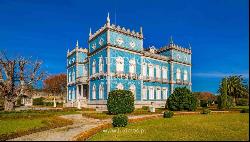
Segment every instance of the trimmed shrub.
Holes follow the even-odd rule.
[[[240,113],[249,113],[249,109],[247,108],[245,108],[241,110]]]
[[[109,93],[109,94],[107,102],[107,108],[110,114],[122,114],[129,113],[133,112],[135,108],[134,105],[134,96],[132,92],[127,90],[114,90],[110,92]]]
[[[174,114],[173,111],[165,111],[163,115],[164,118],[169,118],[173,117]]]
[[[167,108],[173,111],[187,110],[192,111],[196,110],[197,106],[198,103],[196,98],[191,92],[188,88],[184,87],[177,87],[167,100],[166,104]]]
[[[236,105],[239,106],[247,106],[248,104],[248,99],[244,98],[239,98],[238,100],[237,98]]]
[[[210,110],[207,108],[203,108],[201,114],[210,114],[211,110]]]
[[[125,127],[128,123],[128,117],[126,115],[122,114],[117,114],[119,115],[115,115],[112,119],[112,125],[115,127]]]
[[[218,103],[218,109],[226,109],[224,108],[229,109],[233,106],[233,98],[230,96],[226,95],[222,94],[224,95],[219,95],[217,99]]]
[[[45,98],[41,97],[39,98],[34,98],[33,101],[33,105],[44,105],[44,102]]]

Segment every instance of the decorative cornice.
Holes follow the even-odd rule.
[[[109,25],[109,23],[105,23],[107,24],[103,24],[105,25],[103,26],[93,34],[89,34],[89,39],[88,43],[89,42],[95,39],[96,37],[104,32],[109,29],[112,31],[114,31],[125,34],[126,35],[128,35],[136,38],[143,39],[142,27],[140,32],[135,32],[133,29],[132,31],[129,29],[125,29],[125,27],[121,27],[118,25],[113,25],[115,24]]]
[[[185,48],[184,48],[173,43],[172,43],[167,46],[161,48],[156,52],[159,53],[160,53],[164,51],[173,49],[179,51],[190,54],[192,54],[191,49]]]
[[[87,54],[88,53],[88,49],[84,48],[76,48],[71,51],[67,53],[67,57],[71,56],[72,54],[79,51],[80,52],[86,53]]]

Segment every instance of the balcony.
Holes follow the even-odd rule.
[[[155,82],[155,78],[153,77],[148,77],[150,82]]]
[[[156,77],[155,80],[157,82],[162,82],[162,79],[158,77]]]
[[[137,79],[137,75],[134,73],[129,73],[128,76],[130,79]]]
[[[168,79],[164,78],[162,80],[163,83],[168,83]]]

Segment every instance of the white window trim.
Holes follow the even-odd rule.
[[[69,82],[73,81],[72,80],[71,72],[70,71],[68,77],[69,75]]]
[[[103,95],[104,91],[104,87],[103,84],[100,84],[99,87],[99,99],[104,99],[104,93]]]
[[[119,56],[119,57],[116,58],[116,72],[124,72],[124,59],[123,58]]]
[[[162,67],[162,77],[163,79],[167,79],[168,78],[167,75],[167,71],[168,71],[166,67]]]
[[[96,72],[96,61],[94,60],[92,64],[92,74],[93,76]]]
[[[116,90],[124,90],[124,86],[120,83],[118,83],[116,88],[118,89]]]
[[[146,77],[147,75],[147,64],[145,62],[142,64],[143,68],[143,76]]]
[[[131,84],[129,90],[133,93],[134,97],[135,101],[136,99],[136,86],[133,84]]]
[[[156,99],[159,100],[161,99],[161,89],[162,88],[158,87],[156,89]]]
[[[142,98],[143,100],[147,100],[147,87],[145,86],[143,86],[142,91]]]
[[[161,78],[161,69],[159,65],[156,65],[156,78]]]
[[[101,56],[99,59],[99,73],[103,72],[103,58]]]
[[[129,73],[134,74],[136,73],[136,63],[135,59],[131,59],[129,62]]]
[[[187,70],[184,70],[184,81],[187,81],[188,79],[188,74]]]
[[[149,99],[151,100],[155,99],[154,94],[155,91],[154,91],[154,87],[150,86],[152,87],[149,87]],[[151,92],[151,88],[152,90],[153,92]],[[153,94],[152,95],[152,93],[153,93]]]
[[[162,88],[162,96],[163,100],[165,100],[169,97],[167,96],[168,94],[168,88]],[[165,93],[164,95],[164,91],[165,89]]]
[[[154,66],[152,64],[148,64],[149,70],[149,77],[154,77]]]
[[[176,73],[176,79],[179,80],[181,79],[181,71],[178,67]]]

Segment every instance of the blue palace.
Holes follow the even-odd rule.
[[[191,90],[191,47],[185,48],[175,44],[171,38],[169,44],[157,49],[156,47],[143,48],[143,32],[141,27],[139,32],[115,25],[110,23],[110,19],[108,14],[105,25],[94,33],[90,30],[88,42],[88,49],[79,47],[78,42],[73,50],[67,52],[67,102],[65,103],[66,107],[83,107],[105,109],[109,92],[118,89],[123,89],[132,91],[135,98],[135,107],[138,108],[144,106],[154,105],[156,107],[164,107],[168,96],[173,92],[176,87],[181,87],[185,86]]]

